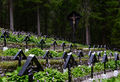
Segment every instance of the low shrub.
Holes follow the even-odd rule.
[[[4,56],[13,56],[17,54],[15,53],[17,53],[19,49],[15,48],[10,48],[4,51],[3,52]]]

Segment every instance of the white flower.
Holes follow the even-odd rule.
[[[113,75],[116,77],[118,76],[118,72],[119,71],[115,70]]]
[[[81,65],[78,65],[79,68]]]
[[[107,77],[107,75],[106,74],[102,74],[103,79],[106,79]]]

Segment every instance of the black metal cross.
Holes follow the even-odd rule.
[[[68,68],[68,82],[71,82],[72,81],[71,72],[71,67],[74,67],[72,66],[77,65],[77,63],[72,55],[72,53],[69,53],[69,54],[66,59],[66,61],[64,65],[64,69]]]
[[[104,63],[104,74],[106,74],[106,69],[105,71],[106,67],[106,62],[108,61],[107,54],[105,53],[102,60],[102,63]]]
[[[57,44],[57,42],[55,40],[52,45],[53,45],[53,46],[54,51]]]
[[[45,42],[42,38],[39,43],[42,50],[43,50],[43,46],[44,47],[43,45],[45,44]]]
[[[27,59],[27,58],[21,49],[20,49],[14,57],[13,59],[16,60],[18,60],[18,66],[21,66],[21,60],[23,59]]]
[[[46,67],[48,67],[49,66],[48,59],[52,58],[52,56],[49,51],[46,51],[46,52],[43,57],[45,60],[46,58]]]
[[[6,38],[9,38],[9,33],[5,31],[4,31],[0,37],[0,38],[4,38],[4,48],[6,45]]]
[[[44,71],[41,65],[37,59],[34,55],[29,55],[27,59],[25,64],[23,66],[21,70],[20,70],[18,74],[19,76],[28,75],[29,77],[28,82],[33,82],[33,73],[35,72]],[[36,66],[34,66],[35,63]]]
[[[64,52],[65,46],[66,46],[64,42],[63,42],[61,46],[62,46]]]
[[[91,53],[93,54],[90,56],[89,62],[91,66],[91,78],[93,78],[93,67],[96,62],[97,62],[97,57],[96,59],[95,53]]]
[[[23,42],[24,40],[26,43],[26,50],[28,47],[28,41],[30,41],[30,39],[28,35],[24,38]]]
[[[117,53],[114,54],[115,60],[115,70],[117,70],[117,60],[119,60],[119,54]]]

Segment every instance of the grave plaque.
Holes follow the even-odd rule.
[[[23,42],[24,40],[26,43],[26,50],[28,47],[28,41],[30,41],[30,39],[28,35],[24,38]]]
[[[63,44],[61,45],[63,50],[64,51],[66,44],[65,43],[61,43]]]
[[[44,71],[42,67],[37,59],[34,55],[29,55],[27,59],[25,64],[23,66],[21,70],[20,70],[18,74],[19,76],[28,75],[29,77],[29,78],[28,82],[33,82],[33,73],[35,72]],[[36,66],[34,66],[35,63]]]
[[[43,50],[43,46],[45,43],[45,42],[42,38],[39,43],[42,50]]]
[[[18,60],[18,66],[21,66],[21,60],[27,59],[27,58],[21,49],[20,49],[14,57],[13,59],[16,60]]]
[[[0,37],[0,38],[4,38],[4,47],[6,47],[6,38],[9,38],[9,33],[5,31],[4,31]]]
[[[68,79],[69,81],[67,82],[71,82],[71,77],[72,79],[71,74],[71,69],[69,69],[75,65],[77,65],[77,63],[71,53],[67,56],[67,58],[63,68],[65,69],[68,68]]]

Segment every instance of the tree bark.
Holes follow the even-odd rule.
[[[44,34],[46,34],[47,36],[48,32],[47,34],[48,26],[48,13],[47,15],[48,11],[45,7],[45,9],[44,14],[45,12],[44,21],[45,23]]]
[[[2,27],[2,1],[0,0],[0,27]]]
[[[38,35],[40,35],[40,18],[39,11],[39,7],[37,7],[37,25]]]
[[[86,30],[86,44],[89,45],[90,43],[90,32],[88,24],[87,23],[85,24]]]
[[[10,10],[10,28],[13,32],[14,30],[14,26],[13,13],[13,0],[10,0],[10,8],[9,6]]]
[[[83,0],[84,9],[85,15],[85,23],[86,35],[86,44],[89,45],[90,43],[90,28],[89,21],[90,11],[90,7],[89,3],[90,5],[90,0]]]

